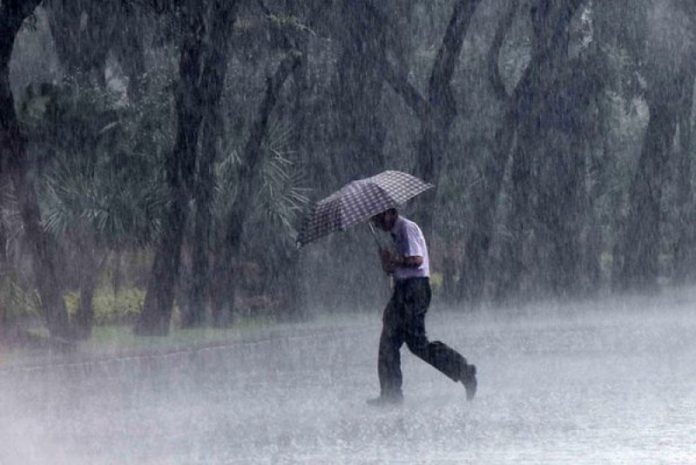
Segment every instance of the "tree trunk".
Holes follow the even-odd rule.
[[[341,5],[341,18],[345,18],[343,27],[337,29],[341,31],[338,38],[342,47],[335,76],[335,120],[333,140],[335,152],[333,162],[338,186],[355,179],[373,175],[384,167],[384,157],[382,151],[386,131],[379,119],[377,110],[382,96],[383,80],[377,65],[383,56],[385,44],[384,25],[380,23],[368,1],[362,0],[345,0]]]
[[[208,305],[208,293],[210,277],[210,241],[212,225],[212,215],[211,211],[214,185],[213,165],[217,152],[217,140],[220,127],[219,120],[220,116],[218,112],[215,116],[208,114],[204,119],[202,129],[202,152],[199,160],[198,175],[194,189],[193,199],[195,203],[194,234],[192,240],[192,251],[191,280],[189,292],[188,306],[182,316],[182,328],[188,328],[200,327],[204,324],[206,309]]]
[[[236,287],[232,269],[239,261],[241,242],[247,217],[254,205],[253,197],[257,187],[263,160],[262,142],[266,134],[271,113],[275,106],[282,87],[288,77],[301,63],[302,57],[295,52],[290,52],[280,63],[273,76],[268,79],[266,90],[255,119],[251,127],[250,134],[242,154],[237,193],[229,214],[225,230],[225,244],[223,251],[222,258],[216,261],[218,270],[225,278],[221,301],[216,303],[222,307],[213,308],[214,325],[223,326],[233,322]]]
[[[75,324],[76,336],[80,339],[87,340],[91,337],[94,321],[94,314],[93,299],[97,281],[91,277],[87,277],[87,279],[81,280],[79,292],[79,305],[75,319]]]
[[[571,210],[577,209],[577,199],[571,191],[576,188],[579,177],[576,156],[570,145],[574,122],[565,112],[569,103],[563,91],[563,85],[570,73],[563,74],[568,64],[569,24],[583,0],[556,2],[549,0],[536,0],[531,9],[533,35],[531,61],[516,88],[514,99],[518,121],[517,145],[513,153],[511,177],[511,207],[508,219],[508,227],[511,237],[502,247],[504,264],[507,271],[498,283],[498,297],[512,294],[536,292],[539,285],[557,290],[565,285],[556,279],[565,279],[547,271],[546,264],[557,270],[570,260],[566,253],[578,254],[576,218],[569,229],[563,220],[562,202],[557,196],[561,193],[568,193]],[[573,251],[565,250],[565,246],[572,247]]]
[[[51,336],[59,338],[72,338],[72,332],[62,295],[62,290],[57,263],[55,243],[51,237],[42,230],[40,211],[32,177],[31,177],[26,154],[26,141],[18,125],[9,78],[9,64],[16,36],[25,18],[30,15],[40,2],[36,0],[30,1],[3,1],[0,7],[0,148],[2,156],[0,168],[3,175],[9,174],[13,183],[23,225],[30,247],[35,282],[42,302],[43,315]]]
[[[498,280],[496,294],[498,299],[507,295],[516,295],[523,291],[523,278],[527,273],[529,239],[531,231],[532,193],[533,188],[532,169],[533,152],[531,145],[535,139],[527,126],[527,130],[518,129],[518,141],[512,155],[511,176],[511,205],[507,219],[507,227],[510,237],[502,246],[503,266],[507,272],[501,274]]]
[[[616,283],[621,289],[640,290],[656,289],[659,272],[659,256],[661,241],[660,231],[662,194],[666,180],[668,161],[673,145],[677,122],[677,112],[679,94],[683,87],[684,76],[674,76],[673,81],[660,81],[651,83],[647,98],[650,116],[637,169],[630,188],[629,211],[621,247],[621,262]]]
[[[210,85],[211,74],[204,74],[213,64],[207,58],[214,57],[215,53],[206,54],[208,50],[205,35],[205,5],[191,0],[182,9],[182,16],[186,19],[179,61],[179,82],[176,93],[177,126],[177,137],[174,147],[167,161],[167,176],[172,199],[163,221],[162,236],[158,245],[147,288],[143,310],[135,327],[136,334],[147,335],[168,335],[174,299],[174,287],[178,278],[182,244],[188,209],[189,192],[193,187],[199,131],[205,107],[214,104],[220,99],[222,86]],[[208,39],[209,43],[217,45],[225,39],[236,13],[236,2],[225,2],[221,0],[215,2],[211,14],[214,19]]]
[[[675,228],[676,232],[676,238],[674,246],[674,282],[678,284],[684,284],[692,275],[690,271],[694,263],[693,251],[694,239],[694,230],[693,198],[691,182],[691,140],[692,130],[691,126],[694,91],[694,69],[690,69],[684,80],[678,105],[678,145],[676,151],[676,209],[677,215]]]
[[[451,82],[467,31],[480,0],[458,0],[455,4],[451,17],[431,72],[428,91],[428,111],[421,120],[421,131],[417,149],[417,155],[415,172],[425,181],[434,184],[435,188],[424,193],[418,200],[419,205],[417,219],[426,237],[432,237],[433,215],[442,162],[449,148],[449,132],[457,114],[456,103],[451,86]]]
[[[286,108],[289,113],[282,116],[290,119],[292,123],[290,138],[290,153],[299,155],[292,161],[302,166],[307,166],[307,157],[313,152],[311,131],[313,126],[312,122],[316,112],[312,103],[312,77],[307,60],[302,60],[293,73],[293,78],[290,103]],[[296,321],[300,320],[305,316],[302,289],[302,283],[305,278],[305,269],[300,264],[301,254],[294,248],[290,249],[283,247],[281,251],[277,266],[278,270],[278,277],[275,289],[284,295],[283,313],[278,315],[281,319]],[[308,34],[303,34],[295,39],[295,45],[302,56],[308,56],[309,38]],[[289,2],[289,10],[294,12],[294,2]],[[312,23],[312,18],[308,18],[308,23]]]
[[[471,200],[474,206],[474,213],[470,231],[465,241],[464,257],[457,286],[457,296],[461,299],[465,299],[475,304],[483,297],[487,274],[488,258],[494,232],[496,208],[502,188],[505,171],[516,136],[516,120],[514,111],[508,110],[505,115],[501,124],[496,132],[493,153],[484,163],[483,176],[484,182],[475,188]]]
[[[581,239],[585,165],[585,148],[582,141],[565,132],[553,131],[545,147],[548,151],[540,162],[537,202],[535,206],[538,229],[536,243],[541,252],[536,267],[542,271],[536,273],[541,289],[550,291],[554,295],[574,295],[580,290]],[[577,127],[577,132],[581,134],[581,129]]]
[[[203,75],[204,113],[203,117],[201,155],[198,161],[198,175],[194,185],[193,196],[196,205],[192,265],[192,276],[189,307],[183,316],[182,326],[188,328],[202,326],[205,321],[205,312],[208,305],[208,292],[210,280],[209,261],[212,220],[212,204],[214,184],[214,164],[218,151],[219,140],[222,135],[222,119],[219,102],[223,92],[227,68],[227,56],[230,42],[225,37],[228,24],[235,16],[236,6],[222,14],[214,15],[211,30],[211,50],[206,60]]]
[[[98,257],[98,252],[93,235],[88,231],[83,231],[77,234],[81,238],[80,243],[81,248],[78,253],[80,254],[79,263],[79,290],[80,294],[79,303],[74,323],[76,336],[81,339],[89,339],[92,332],[94,321],[94,314],[93,299],[107,256]]]
[[[296,249],[286,249],[280,251],[277,263],[273,264],[277,267],[277,274],[269,291],[275,296],[281,296],[279,311],[275,316],[282,321],[301,321],[304,317],[302,297],[300,290],[302,287],[302,270],[300,266],[300,252]]]
[[[117,294],[121,287],[123,278],[122,262],[122,258],[123,253],[121,249],[117,247],[117,248],[113,250],[112,275],[112,288],[114,296]]]
[[[589,137],[595,142],[587,166],[587,200],[584,245],[583,271],[585,288],[588,292],[593,293],[600,289],[603,284],[602,258],[605,242],[602,232],[602,226],[599,219],[598,202],[601,197],[606,194],[609,186],[609,171],[608,166],[612,161],[608,140],[609,124],[605,108],[600,104],[597,112],[599,117],[596,123],[594,134]]]
[[[4,286],[5,284],[6,277],[12,273],[13,269],[6,252],[7,248],[7,235],[4,223],[2,218],[0,215],[0,286]],[[0,302],[0,339],[2,339],[3,335],[8,329],[8,324],[7,311],[5,306],[5,302]],[[2,205],[2,200],[0,200],[0,210],[4,209],[4,205]],[[0,185],[0,189],[4,188]]]
[[[473,189],[472,200],[474,213],[470,232],[465,240],[464,256],[457,286],[457,297],[477,304],[483,296],[486,279],[488,256],[492,241],[497,202],[502,190],[505,171],[515,139],[517,122],[515,102],[506,90],[500,74],[498,62],[505,35],[510,28],[518,8],[519,0],[512,0],[505,14],[501,18],[488,54],[489,80],[495,95],[503,104],[503,119],[495,134],[492,156],[484,160],[483,173],[483,183]]]

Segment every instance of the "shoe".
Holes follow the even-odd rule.
[[[474,398],[477,390],[477,386],[476,369],[475,365],[465,364],[462,369],[460,373],[460,380],[464,386],[466,391],[466,397],[469,402]]]
[[[397,406],[403,403],[403,395],[389,395],[391,396],[380,395],[380,396],[372,399],[368,399],[367,402],[368,405],[376,407]]]

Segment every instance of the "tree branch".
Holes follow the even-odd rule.
[[[291,73],[302,63],[303,57],[298,53],[293,51],[288,53],[281,62],[272,77],[268,78],[266,92],[258,110],[257,117],[250,129],[249,136],[243,152],[239,174],[240,181],[237,196],[228,223],[227,239],[235,248],[241,236],[241,231],[249,210],[249,202],[256,184],[262,157],[261,145],[266,133],[271,113],[274,108],[279,97],[281,88]]]
[[[433,66],[429,85],[431,102],[435,96],[446,92],[449,87],[451,80],[459,54],[463,45],[464,38],[474,13],[481,0],[459,0],[455,5],[452,15]]]
[[[423,118],[430,112],[430,106],[428,102],[415,87],[411,84],[403,73],[399,73],[386,57],[384,57],[382,67],[385,80],[399,96],[403,98],[405,103],[409,106],[419,119]]]
[[[501,18],[497,28],[487,56],[488,62],[488,71],[490,83],[496,97],[501,100],[506,100],[510,97],[507,92],[501,76],[498,62],[501,49],[506,35],[512,24],[519,5],[519,0],[512,0],[506,12]]]
[[[468,27],[480,0],[459,0],[455,5],[452,15],[432,69],[429,87],[429,99],[424,98],[418,90],[408,81],[407,77],[397,71],[387,58],[383,55],[382,69],[385,79],[395,92],[403,98],[405,102],[421,121],[431,113],[432,103],[444,106],[440,107],[445,110],[453,108],[449,97],[451,80],[454,70]],[[386,20],[374,7],[367,10],[378,19],[385,21]]]

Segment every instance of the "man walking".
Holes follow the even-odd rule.
[[[400,348],[405,343],[411,352],[431,365],[456,382],[460,382],[465,386],[467,400],[472,400],[477,390],[476,368],[454,349],[439,341],[430,342],[426,335],[424,320],[431,298],[431,294],[428,252],[424,236],[417,224],[399,215],[397,210],[393,208],[374,216],[371,220],[374,225],[391,234],[396,250],[379,249],[383,270],[394,277],[394,287],[393,294],[384,311],[378,358],[378,372],[380,384],[380,396],[367,402],[372,405],[398,404],[402,402],[402,374],[400,364]]]

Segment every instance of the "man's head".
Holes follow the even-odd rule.
[[[372,224],[384,231],[390,231],[393,227],[395,222],[398,217],[398,212],[395,208],[391,208],[374,216],[371,219]]]

